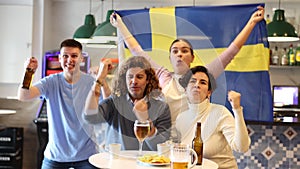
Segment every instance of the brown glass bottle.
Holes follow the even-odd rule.
[[[198,156],[198,160],[197,165],[202,165],[203,153],[203,142],[201,136],[201,123],[199,122],[197,122],[197,126],[194,139],[193,139],[192,143],[192,147],[197,154]],[[194,159],[193,160],[194,162]]]
[[[22,86],[22,88],[26,89],[30,89],[29,88],[31,84],[34,73],[34,70],[30,68],[26,68],[26,70],[23,81]]]

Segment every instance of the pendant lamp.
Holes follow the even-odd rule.
[[[117,45],[115,41],[111,41],[103,43],[96,40],[92,40],[94,39],[91,40],[90,39],[86,45],[86,47],[91,48],[99,48],[108,49],[117,48]]]
[[[93,40],[100,41],[106,41],[108,43],[116,42],[117,40],[117,32],[116,28],[111,25],[110,20],[110,15],[115,11],[113,10],[108,10],[106,17],[106,20],[97,27],[92,37]]]
[[[268,37],[268,41],[271,42],[287,42],[298,41],[299,39],[299,38],[295,29],[294,26],[287,22],[286,23],[284,12],[284,10],[280,9],[280,0],[279,1],[279,9],[275,10],[275,11],[272,22],[271,22],[267,25]]]
[[[75,32],[73,36],[74,39],[82,43],[87,43],[90,38],[91,40],[91,37],[96,29],[95,18],[91,13],[91,0],[90,1],[90,14],[89,14],[85,16],[85,20],[84,25],[80,26]]]

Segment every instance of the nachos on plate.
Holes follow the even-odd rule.
[[[146,154],[146,155],[139,157],[138,156],[138,160],[145,163],[154,164],[161,164],[170,163],[170,159],[169,158],[164,156],[165,155],[151,154]]]

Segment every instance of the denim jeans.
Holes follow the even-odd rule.
[[[73,162],[57,162],[50,160],[46,158],[44,158],[42,165],[42,169],[97,169],[99,168],[95,167],[88,162],[88,160]]]

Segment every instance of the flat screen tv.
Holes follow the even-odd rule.
[[[295,85],[274,85],[273,88],[273,107],[278,108],[299,108],[299,89],[300,87]]]

